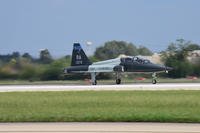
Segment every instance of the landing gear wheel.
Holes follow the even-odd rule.
[[[155,80],[154,78],[152,81],[152,84],[156,84],[157,82],[156,78]]]
[[[96,80],[91,84],[93,85],[97,85],[97,80]]]
[[[116,84],[121,84],[121,79],[116,79]]]

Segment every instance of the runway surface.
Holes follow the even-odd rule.
[[[164,90],[200,90],[200,83],[163,83],[159,84],[133,84],[115,85],[1,85],[0,88],[0,92],[8,92],[27,91],[76,91],[93,90],[99,91],[102,90],[119,90],[117,91],[124,90]]]
[[[66,132],[81,133],[125,133],[129,132],[136,133],[199,133],[200,131],[200,124],[170,123],[119,123],[121,122],[115,123],[109,123],[105,122],[97,123],[89,123],[76,122],[72,123],[0,123],[0,132],[7,133],[22,133],[20,132],[27,133],[56,133]]]

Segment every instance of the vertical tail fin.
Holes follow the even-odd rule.
[[[90,61],[83,50],[80,44],[78,43],[74,43],[73,48],[72,55],[71,66],[87,65],[91,65],[91,62]]]

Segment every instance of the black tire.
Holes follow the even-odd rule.
[[[91,84],[93,85],[97,85],[97,80],[96,80]]]
[[[154,78],[152,81],[152,84],[156,84],[157,82],[156,78],[155,80]]]
[[[116,84],[121,84],[121,79],[116,79]]]

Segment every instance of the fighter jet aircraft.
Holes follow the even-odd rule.
[[[156,72],[167,72],[173,69],[170,67],[165,66],[156,64],[154,64],[148,60],[140,58],[136,56],[128,56],[120,57],[113,59],[106,60],[93,63],[89,60],[79,43],[74,43],[73,48],[72,55],[71,66],[63,69],[65,74],[70,73],[90,73],[91,75],[91,80],[93,85],[96,85],[97,83],[96,77],[98,73],[103,73],[112,72],[116,73],[116,84],[120,84],[121,82],[121,77],[122,73],[126,72],[139,73],[152,73],[152,83],[155,84],[157,83],[156,76]]]

